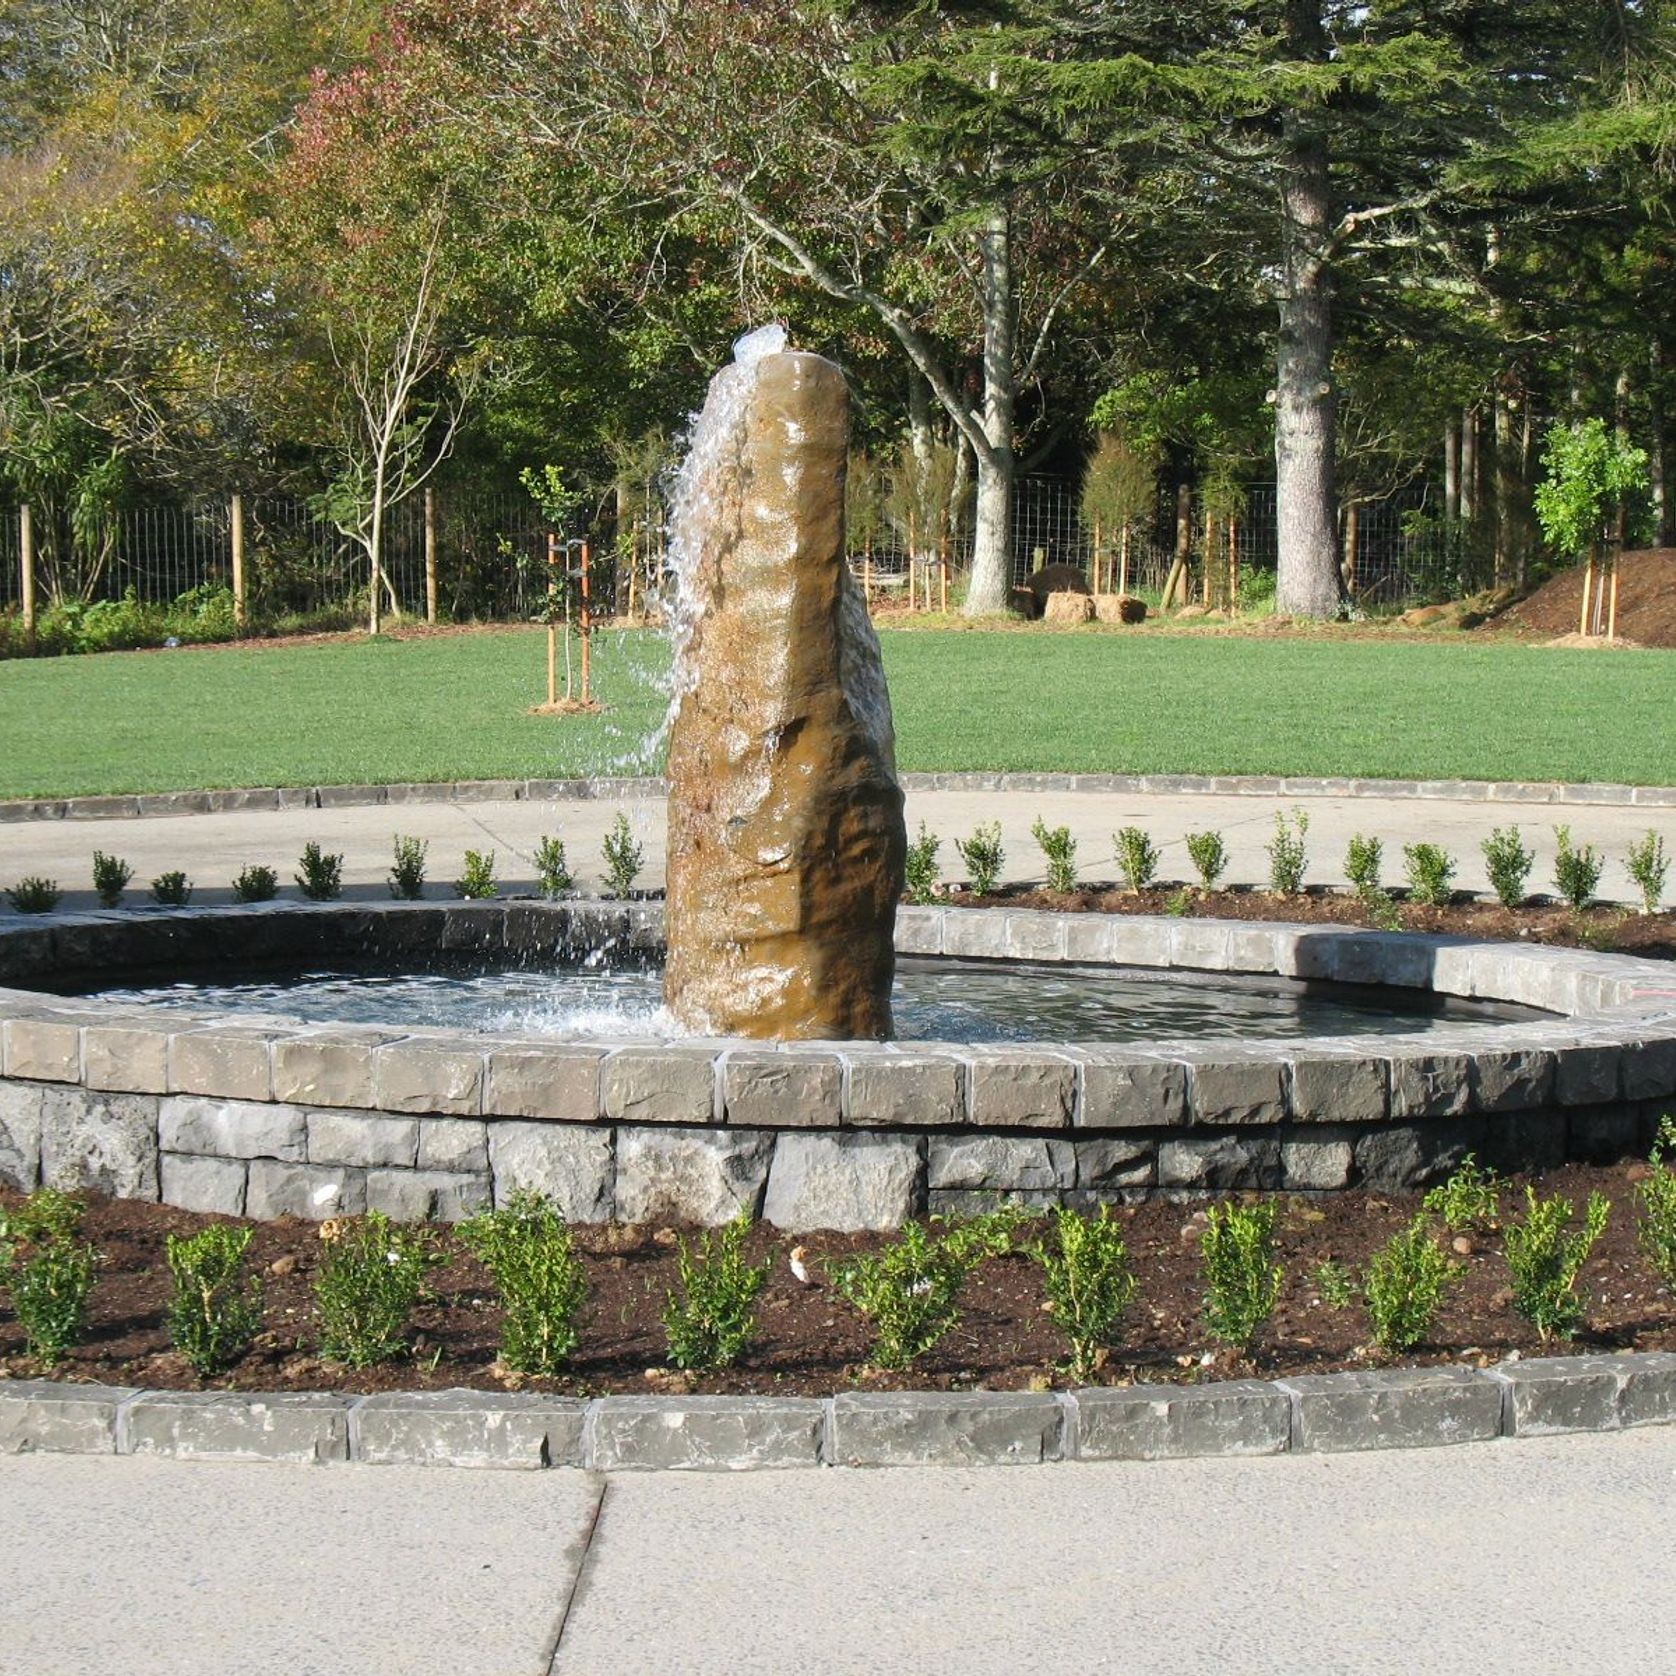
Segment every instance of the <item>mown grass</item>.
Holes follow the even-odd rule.
[[[1494,642],[1030,632],[996,633],[922,631],[883,634],[904,770],[1039,770],[1676,782],[1676,655],[1652,652],[1573,652]],[[653,736],[664,710],[662,642],[646,634],[601,636],[596,660],[604,717],[540,718],[526,712],[545,695],[541,631],[498,630],[384,642],[332,641],[0,663],[0,797],[51,796],[220,786],[543,776],[656,770]]]

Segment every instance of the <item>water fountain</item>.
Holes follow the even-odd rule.
[[[919,1211],[967,1209],[1000,1192],[1039,1202],[1244,1188],[1405,1188],[1449,1170],[1468,1149],[1507,1169],[1642,1147],[1676,1083],[1676,1000],[1662,965],[1579,951],[1327,928],[945,907],[898,908],[905,834],[879,644],[845,565],[842,518],[847,399],[838,368],[755,333],[713,384],[682,479],[666,911],[657,903],[488,902],[291,904],[55,916],[46,923],[0,923],[1,1022],[0,1181],[76,1185],[230,1214],[457,1216],[523,1187],[547,1192],[567,1218],[718,1222],[748,1208],[785,1228],[886,1228]],[[639,987],[632,1007],[590,1011],[617,984]],[[529,986],[573,993],[545,1022]]]
[[[735,362],[716,377],[697,425],[677,501],[675,548],[678,579],[675,696],[669,750],[666,997],[671,1016],[691,1033],[786,1039],[889,1038],[895,919],[906,845],[889,702],[877,637],[845,558],[844,476],[849,434],[847,388],[840,368],[816,355],[787,351],[778,327],[743,338]]]

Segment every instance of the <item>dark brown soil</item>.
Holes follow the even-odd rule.
[[[212,1384],[241,1389],[529,1388],[576,1394],[677,1391],[822,1395],[843,1388],[1046,1389],[1072,1384],[1034,1260],[1023,1250],[985,1263],[969,1286],[959,1326],[912,1370],[888,1375],[868,1366],[868,1326],[819,1278],[826,1263],[881,1244],[881,1236],[804,1236],[800,1248],[815,1284],[800,1284],[789,1269],[794,1240],[758,1227],[752,1244],[774,1264],[759,1306],[759,1337],[740,1367],[722,1374],[688,1376],[667,1367],[660,1309],[675,1276],[675,1234],[666,1228],[578,1228],[590,1284],[582,1341],[570,1378],[522,1381],[496,1365],[497,1309],[485,1271],[440,1230],[450,1260],[431,1273],[432,1298],[417,1311],[411,1357],[359,1373],[318,1359],[310,1289],[321,1251],[320,1226],[288,1219],[256,1227],[251,1259],[265,1276],[267,1333],[230,1374]],[[1213,1345],[1201,1325],[1198,1238],[1203,1210],[1158,1201],[1119,1209],[1141,1290],[1099,1378],[1117,1384],[1454,1362],[1483,1367],[1514,1351],[1527,1355],[1610,1349],[1676,1349],[1676,1300],[1661,1286],[1637,1244],[1634,1186],[1649,1166],[1623,1163],[1610,1169],[1568,1165],[1541,1183],[1579,1204],[1596,1188],[1614,1201],[1609,1229],[1583,1272],[1588,1324],[1575,1341],[1545,1345],[1513,1310],[1499,1233],[1474,1234],[1460,1257],[1466,1272],[1437,1325],[1434,1344],[1411,1356],[1389,1359],[1370,1347],[1362,1308],[1333,1309],[1322,1301],[1310,1274],[1326,1258],[1355,1269],[1418,1210],[1417,1197],[1352,1193],[1283,1200],[1279,1252],[1287,1273],[1282,1302],[1251,1363]],[[62,1379],[184,1389],[204,1387],[169,1346],[162,1319],[167,1297],[164,1238],[217,1220],[147,1203],[93,1199],[84,1230],[103,1255],[87,1340],[55,1372]],[[25,1356],[17,1322],[0,1310],[0,1376],[31,1377],[44,1371]]]
[[[1369,905],[1353,893],[1314,887],[1299,896],[1282,896],[1249,887],[1202,894],[1195,888],[1166,883],[1135,894],[1108,884],[1094,883],[1064,894],[1041,888],[1013,887],[982,898],[957,889],[945,898],[950,906],[1006,907],[1142,915],[1179,913],[1186,917],[1379,928]],[[1493,901],[1461,899],[1446,907],[1426,907],[1398,899],[1393,905],[1404,931],[1581,948],[1660,959],[1676,959],[1676,913],[1666,910],[1648,916],[1621,906],[1598,906],[1579,912],[1541,898],[1512,911]]]
[[[1655,648],[1676,648],[1676,548],[1624,552],[1619,562],[1618,635],[1641,646]],[[1584,570],[1576,567],[1552,578],[1535,592],[1494,619],[1494,627],[1537,639],[1559,638],[1579,632]]]

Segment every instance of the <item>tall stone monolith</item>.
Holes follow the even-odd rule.
[[[716,376],[697,426],[676,503],[676,695],[669,750],[666,1003],[683,1029],[777,1039],[887,1038],[890,1034],[894,923],[906,843],[890,709],[877,639],[844,555],[844,500],[849,398],[840,368],[813,354],[780,351],[747,355],[745,339],[739,360]]]

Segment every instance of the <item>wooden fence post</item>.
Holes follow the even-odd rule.
[[[580,619],[581,641],[581,699],[584,705],[591,703],[591,630],[590,579],[590,547],[588,541],[583,541],[580,550]]]
[[[32,641],[36,631],[35,554],[32,514],[32,507],[26,503],[19,508],[20,532],[20,597],[23,628],[26,636]]]
[[[242,495],[236,493],[231,497],[230,518],[232,583],[235,627],[242,632],[247,622],[247,601],[245,567],[245,527]]]
[[[438,606],[437,543],[435,497],[434,487],[427,486],[424,491],[424,557],[427,623],[435,624],[437,620]]]

